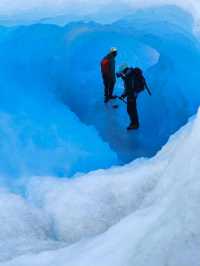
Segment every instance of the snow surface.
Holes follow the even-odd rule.
[[[200,111],[196,114],[199,104],[200,96],[198,89],[199,79],[200,50],[198,36],[193,34],[195,25],[192,17],[186,12],[175,7],[168,6],[141,10],[111,25],[78,22],[69,24],[65,27],[38,24],[25,27],[0,28],[0,158],[0,265],[5,266],[49,266],[53,265],[66,266],[147,266],[200,266],[200,229],[199,220],[200,212],[199,149]],[[102,103],[102,86],[97,63],[111,45],[119,47],[121,54],[118,59],[118,64],[124,61],[143,67],[149,83],[153,91],[152,99],[144,94],[140,97],[139,107],[142,127],[138,133],[128,135],[124,129],[128,121],[124,108],[121,105],[116,114],[109,106],[106,111]],[[123,161],[128,161],[136,157],[155,154],[166,142],[168,143],[151,159],[140,158],[124,166],[115,166]],[[167,141],[169,136],[186,123],[189,117],[195,114],[193,118]],[[185,7],[190,5],[189,10],[194,10],[192,4],[198,2],[186,2]],[[118,93],[122,89],[119,82]],[[87,86],[94,83],[94,87]]]
[[[104,171],[97,171],[82,177],[66,181],[48,177],[42,179],[35,177],[27,185],[28,202],[24,202],[19,196],[15,196],[5,191],[1,193],[10,200],[4,202],[1,195],[1,214],[1,228],[5,235],[1,235],[2,247],[0,253],[2,258],[14,258],[7,262],[3,261],[0,265],[56,265],[90,265],[146,265],[191,265],[196,266],[200,265],[200,258],[199,247],[200,243],[199,208],[199,190],[200,182],[197,174],[199,170],[199,145],[200,111],[196,117],[170,139],[168,143],[154,158],[147,160],[138,160],[129,165]],[[16,254],[23,254],[15,259]],[[42,252],[45,248],[50,250]],[[73,241],[77,244],[70,245]],[[16,203],[12,205],[12,199]],[[12,217],[8,214],[12,211]],[[37,248],[41,248],[40,253]]]
[[[13,25],[22,23],[27,24],[38,21],[51,22],[58,24],[66,24],[66,22],[80,20],[92,20],[104,23],[112,22],[116,20],[131,14],[136,10],[149,7],[155,7],[163,5],[175,5],[184,9],[192,13],[195,19],[198,28],[199,22],[199,7],[200,3],[199,0],[147,0],[118,0],[117,2],[113,0],[100,0],[96,1],[90,0],[61,0],[57,1],[51,0],[17,0],[13,1],[9,0],[0,0],[0,20],[3,25]]]

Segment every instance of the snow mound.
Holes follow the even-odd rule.
[[[135,264],[142,266],[147,264],[151,266],[160,265],[181,265],[186,266],[190,265],[199,266],[200,256],[199,252],[200,236],[200,229],[198,219],[200,214],[199,205],[200,182],[197,174],[199,170],[199,153],[200,139],[199,135],[200,123],[200,111],[196,117],[170,139],[167,145],[151,160],[139,160],[124,167],[103,171],[98,171],[79,178],[66,181],[57,180],[53,178],[33,179],[27,187],[27,192],[29,196],[29,204],[37,206],[43,215],[43,219],[47,222],[49,216],[54,235],[61,245],[65,242],[68,247],[52,251],[46,251],[36,254],[22,256],[1,265],[34,265],[51,266],[57,263],[61,266],[66,264],[72,266],[87,265],[124,265],[128,266]],[[41,235],[40,230],[36,230],[39,239]],[[75,245],[68,245],[74,241]],[[95,237],[100,231],[102,234]],[[21,212],[23,220],[23,212]],[[31,228],[30,232],[35,228]]]

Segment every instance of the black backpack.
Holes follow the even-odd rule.
[[[136,67],[137,68],[133,68],[134,78],[134,88],[137,93],[138,93],[142,92],[145,88],[146,82],[144,77],[143,74],[142,70],[140,68]]]

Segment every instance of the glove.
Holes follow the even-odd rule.
[[[117,73],[116,74],[117,79],[118,78],[122,77],[121,73],[119,72]]]
[[[118,98],[121,98],[123,100],[126,96],[123,94]]]

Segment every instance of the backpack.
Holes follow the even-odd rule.
[[[143,91],[145,88],[146,82],[144,77],[143,74],[142,70],[139,68],[137,67],[133,69],[134,76],[135,76],[134,80],[134,84],[135,92],[139,93]]]
[[[101,71],[103,75],[106,75],[110,73],[110,63],[109,59],[105,58],[101,61]]]

